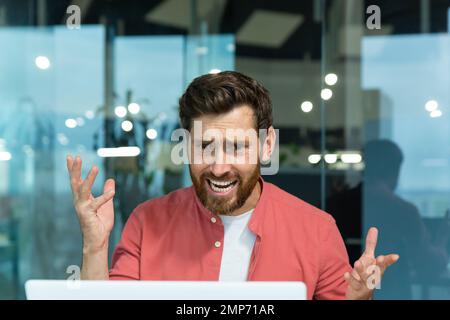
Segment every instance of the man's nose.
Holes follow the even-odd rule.
[[[210,169],[212,174],[213,174],[217,177],[221,177],[225,175],[229,172],[231,171],[231,165],[228,160],[226,153],[222,149],[218,148],[220,149],[216,149],[214,154],[213,161],[210,165]]]
[[[222,163],[216,163],[212,164],[210,169],[212,174],[217,177],[221,177],[225,175],[229,172],[231,171],[231,166],[230,164]]]

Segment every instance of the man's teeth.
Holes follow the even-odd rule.
[[[236,181],[225,181],[227,182],[220,181],[210,180],[210,185],[213,191],[222,193],[227,192],[233,188],[234,186],[234,182]]]
[[[233,183],[235,181],[220,181],[210,180],[212,183],[218,186],[227,186]]]

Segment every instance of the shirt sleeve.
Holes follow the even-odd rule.
[[[350,272],[352,269],[349,263],[348,255],[341,235],[333,218],[333,220],[327,224],[327,226],[323,232],[319,232],[319,236],[322,238],[321,241],[319,269],[319,276],[314,294],[314,299],[325,300],[341,300],[345,299],[347,287],[347,283],[344,278],[345,272]]]
[[[112,267],[109,274],[109,280],[140,280],[140,261],[141,251],[142,225],[135,211],[129,217],[122,233],[121,239],[114,252],[112,260]]]

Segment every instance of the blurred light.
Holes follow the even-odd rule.
[[[324,157],[325,161],[330,164],[336,163],[337,161],[337,154],[326,154]]]
[[[133,123],[131,121],[127,120],[126,120],[122,122],[121,127],[124,131],[128,132],[132,130],[133,128]]]
[[[153,140],[157,137],[157,131],[155,129],[151,128],[146,131],[146,135],[148,139]]]
[[[219,69],[214,68],[210,70],[209,73],[210,74],[216,74],[221,72],[221,70]]]
[[[326,89],[322,89],[321,94],[321,98],[324,100],[328,100],[332,97],[333,93],[331,89],[325,88]]]
[[[0,151],[0,161],[7,161],[11,160],[12,157],[10,152],[4,151]]]
[[[77,117],[76,120],[77,125],[81,127],[84,126],[85,122],[85,120],[81,117]]]
[[[116,116],[120,118],[121,118],[125,117],[127,113],[127,109],[123,106],[119,106],[115,107],[114,111]]]
[[[301,110],[306,113],[310,112],[313,108],[313,106],[312,102],[308,101],[303,101],[305,102],[302,102],[301,106]]]
[[[160,121],[164,121],[167,117],[166,113],[165,112],[162,112],[158,113],[157,117]]]
[[[22,151],[28,156],[32,156],[34,153],[34,152],[33,148],[29,145],[25,145],[22,147]]]
[[[94,111],[90,110],[89,110],[85,112],[85,117],[88,119],[93,119],[95,115]]]
[[[195,51],[197,55],[205,55],[207,54],[209,50],[208,51],[208,47],[204,46],[200,46],[196,48]]]
[[[86,152],[86,148],[85,146],[81,144],[77,144],[76,148],[77,152],[77,153],[82,154]]]
[[[4,147],[6,144],[6,143],[5,139],[0,139],[0,147]]]
[[[118,147],[116,148],[99,148],[97,151],[98,156],[103,157],[131,157],[138,156],[141,152],[139,147]]]
[[[360,163],[353,164],[353,169],[360,170],[364,170],[365,166],[364,162],[360,162]]]
[[[438,109],[438,102],[435,100],[430,100],[425,103],[425,107],[426,111],[431,112],[437,109]]]
[[[71,128],[75,128],[77,125],[77,121],[75,119],[71,118],[70,118],[66,120],[65,123],[66,127]]]
[[[333,73],[330,73],[325,76],[324,80],[327,85],[332,86],[336,84],[338,80],[338,76],[337,75]]]
[[[233,43],[228,43],[226,47],[229,52],[234,52],[235,50],[235,44]]]
[[[140,105],[136,103],[130,103],[128,106],[128,110],[131,114],[135,114],[139,113],[140,109]]]
[[[347,170],[351,169],[351,165],[347,163],[341,162],[336,162],[334,165],[333,169],[338,170]]]
[[[321,158],[321,155],[317,154],[312,154],[308,156],[308,162],[312,164],[316,164],[320,162]]]
[[[362,157],[360,154],[356,153],[348,153],[346,154],[342,154],[341,157],[342,162],[352,164],[356,163],[360,163],[362,161]]]
[[[57,139],[60,144],[65,146],[66,145],[70,142],[69,141],[66,135],[62,133],[58,133],[57,135]]]
[[[50,61],[48,57],[44,56],[37,56],[35,59],[35,63],[38,68],[44,70],[48,69],[50,66]]]
[[[434,110],[430,112],[430,117],[433,118],[437,118],[442,116],[442,111],[437,109],[438,110]]]

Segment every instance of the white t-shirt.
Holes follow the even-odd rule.
[[[238,216],[230,216],[220,215],[220,217],[224,226],[224,240],[219,281],[246,281],[252,252],[256,237],[256,235],[249,230],[247,226],[253,212],[253,210],[251,210]]]

